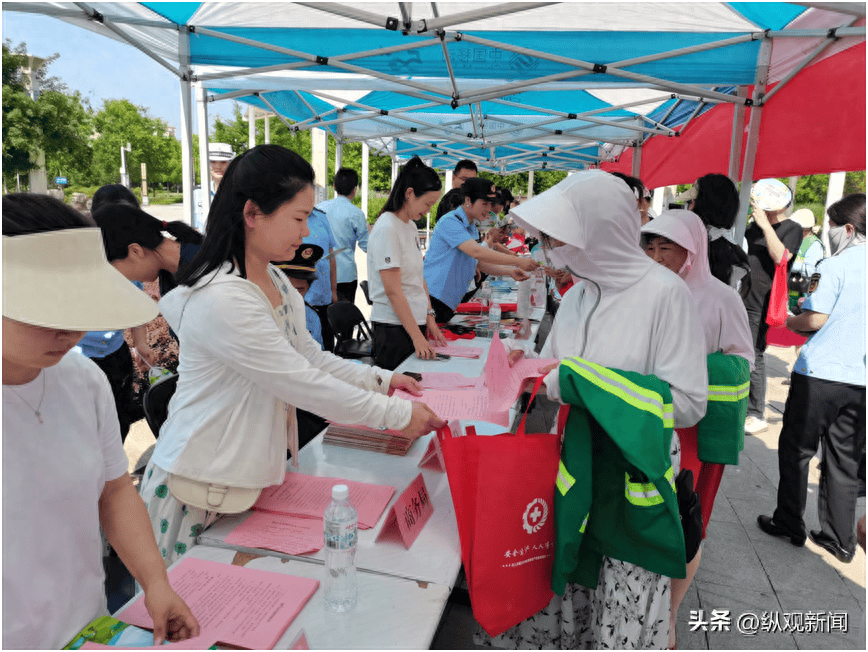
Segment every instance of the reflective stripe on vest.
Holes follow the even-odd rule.
[[[709,385],[708,401],[731,402],[737,402],[749,396],[750,380],[740,385]]]
[[[664,499],[652,482],[644,483],[631,481],[629,473],[625,473],[625,496],[630,503],[642,507],[651,506],[664,503]],[[675,491],[674,478],[674,471],[670,466],[664,475],[664,477]]]
[[[575,478],[569,474],[562,460],[560,461],[556,480],[556,485],[563,497],[575,483]]]
[[[589,514],[588,512],[585,517],[583,521],[579,530],[580,533],[584,534],[587,525]]]
[[[653,414],[662,420],[664,428],[674,428],[674,413],[672,404],[664,403],[662,396],[658,393],[640,386],[607,368],[580,358],[572,358],[561,361],[566,365],[591,383],[636,408]]]

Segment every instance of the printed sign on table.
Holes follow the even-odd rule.
[[[421,472],[402,494],[398,498],[390,509],[385,523],[376,540],[393,540],[397,539],[403,542],[404,546],[409,549],[433,513],[433,506]]]

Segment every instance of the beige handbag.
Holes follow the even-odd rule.
[[[262,490],[258,488],[251,488],[233,487],[196,480],[174,474],[168,473],[168,488],[172,495],[179,501],[184,504],[201,509],[223,513],[238,513],[246,511],[251,508],[258,498]]]

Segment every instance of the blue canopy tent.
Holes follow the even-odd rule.
[[[201,3],[82,3],[52,2],[4,4],[4,9],[48,14],[131,44],[177,75],[181,84],[185,198],[192,186],[191,145],[192,86],[197,85],[201,125],[207,103],[233,98],[264,109],[302,129],[325,128],[340,142],[379,140],[395,156],[422,153],[440,167],[451,167],[457,158],[470,157],[484,168],[503,173],[537,169],[578,169],[611,158],[613,148],[634,147],[634,168],[641,159],[641,144],[649,137],[674,137],[673,130],[714,105],[752,106],[742,177],[750,181],[767,81],[783,82],[817,57],[864,38],[864,3],[553,3],[460,3],[247,2]],[[750,98],[737,91],[750,85],[756,89]],[[200,148],[207,149],[207,128],[200,135]]]

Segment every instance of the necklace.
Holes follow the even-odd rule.
[[[42,392],[38,406],[34,409],[30,403],[23,398],[14,388],[10,387],[8,388],[13,390],[14,394],[33,411],[40,424],[44,424],[40,410],[44,399],[46,386],[45,374],[43,369],[40,373],[43,379],[43,385]]]

